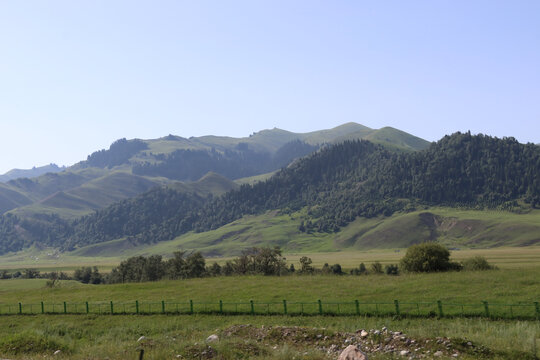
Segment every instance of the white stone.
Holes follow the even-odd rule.
[[[137,341],[138,342],[140,342],[147,339],[146,338],[145,336],[141,336]]]
[[[206,340],[207,343],[215,342],[219,341],[219,339],[218,335],[214,334],[210,335]]]
[[[360,334],[360,336],[364,338],[368,336],[370,334],[367,332],[368,331],[362,330]]]
[[[443,352],[442,351],[438,351],[433,354],[433,355],[437,357],[439,357],[443,355]]]
[[[348,347],[344,349],[342,353],[339,355],[338,360],[368,360],[368,359],[367,355],[357,348],[357,346],[353,345],[349,345]]]
[[[61,353],[61,350],[56,350],[54,353],[54,355],[57,355]]]
[[[407,356],[410,352],[407,350],[402,350],[400,353],[401,356]]]

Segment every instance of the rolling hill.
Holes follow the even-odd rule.
[[[244,138],[209,136],[186,138],[170,135],[157,139],[145,140],[135,139],[131,140],[121,139],[113,143],[108,150],[103,149],[90,154],[86,160],[65,169],[53,165],[34,169],[30,172],[11,171],[9,176],[30,175],[51,170],[37,177],[14,178],[0,185],[0,214],[10,211],[22,217],[43,214],[55,214],[65,218],[73,218],[87,214],[121,200],[135,196],[157,186],[173,181],[196,181],[209,172],[215,172],[230,179],[255,178],[260,175],[271,173],[287,165],[295,159],[314,152],[323,144],[339,142],[346,138],[353,139],[369,136],[375,137],[379,131],[354,123],[348,123],[331,129],[304,133],[295,133],[279,129],[263,130]],[[428,146],[428,142],[395,129],[385,128],[386,135],[380,142],[398,149],[422,149]]]
[[[0,175],[0,182],[7,182],[7,181],[19,178],[30,178],[39,176],[48,173],[54,173],[62,171],[66,168],[64,167],[60,167],[55,164],[51,164],[39,167],[35,167],[31,169],[13,169],[2,175]]]
[[[213,254],[228,254],[244,246],[277,244],[287,249],[329,250],[347,248],[400,247],[427,240],[446,241],[467,246],[524,245],[540,243],[537,208],[540,204],[540,149],[532,144],[522,145],[512,138],[498,139],[487,136],[456,133],[445,137],[425,150],[417,152],[395,151],[366,140],[345,142],[325,147],[279,171],[265,181],[237,187],[229,180],[215,174],[206,175],[197,184],[205,189],[218,189],[222,196],[189,189],[190,185],[180,183],[156,188],[130,199],[121,201],[71,222],[55,217],[47,218],[49,229],[42,221],[38,227],[14,217],[2,219],[1,234],[11,239],[10,249],[20,249],[32,243],[78,251],[89,246],[93,249],[100,249],[110,241],[115,248],[153,247],[176,238],[179,247],[197,248]],[[461,214],[459,210],[487,209],[508,215],[509,222],[502,217]],[[442,206],[456,213],[448,215],[435,211]],[[64,193],[61,200],[67,201]]]
[[[396,213],[389,217],[379,216],[372,218],[358,218],[337,232],[299,232],[299,226],[307,214],[304,210],[289,214],[281,214],[276,211],[269,211],[259,215],[247,215],[238,220],[216,229],[205,232],[189,232],[169,241],[165,241],[154,244],[136,244],[125,238],[84,246],[68,254],[74,256],[91,257],[98,256],[123,257],[139,255],[152,255],[156,254],[168,256],[178,249],[189,251],[200,251],[207,256],[216,257],[238,256],[242,250],[252,247],[269,246],[279,246],[287,253],[305,253],[356,250],[404,248],[416,243],[426,241],[436,241],[444,244],[450,248],[487,248],[501,246],[526,246],[540,243],[540,210],[535,210],[525,214],[516,214],[503,211],[475,210],[463,210],[441,207],[431,207],[406,213],[402,212]]]

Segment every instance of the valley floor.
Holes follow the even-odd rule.
[[[69,315],[0,315],[0,356],[12,359],[41,359],[61,349],[56,358],[83,359],[136,359],[140,348],[145,348],[145,359],[193,358],[198,359],[336,359],[338,354],[349,342],[360,342],[371,354],[371,359],[392,359],[402,351],[421,354],[426,358],[450,358],[457,352],[462,359],[534,359],[534,344],[540,336],[540,322],[536,320],[503,320],[460,317],[447,319],[350,316],[313,316],[185,315]],[[16,303],[110,301],[166,301],[192,299],[197,302],[240,301],[315,301],[321,299],[326,302],[359,299],[363,301],[399,300],[404,301],[442,301],[476,303],[486,300],[492,303],[532,303],[539,300],[540,265],[515,268],[510,267],[492,271],[426,274],[349,276],[290,276],[280,277],[242,276],[110,285],[85,285],[72,281],[66,281],[53,288],[45,288],[45,280],[0,280],[0,303]],[[357,329],[380,330],[384,327],[407,334],[406,339],[422,345],[417,347],[402,344],[387,337],[371,334],[365,339],[358,339]],[[205,341],[210,334],[218,334],[220,342],[206,345]],[[433,357],[436,351],[443,351],[442,356]],[[147,338],[138,343],[141,335]]]

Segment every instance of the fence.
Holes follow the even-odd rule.
[[[483,302],[465,304],[449,303],[440,301],[432,302],[403,302],[396,300],[385,302],[363,302],[356,300],[345,302],[324,302],[320,300],[312,302],[299,302],[283,300],[278,302],[257,302],[252,300],[245,302],[226,302],[222,300],[215,302],[196,302],[192,300],[181,302],[172,301],[148,302],[135,300],[127,302],[84,302],[80,303],[72,302],[52,303],[46,302],[34,303],[0,304],[0,315],[65,314],[214,314],[274,315],[303,315],[352,316],[356,315],[373,316],[432,317],[454,317],[459,316],[510,319],[535,319],[540,320],[540,306],[538,302],[513,304],[502,304]]]

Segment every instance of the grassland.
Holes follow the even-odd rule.
[[[31,302],[48,301],[52,302],[67,301],[131,301],[136,299],[153,301],[170,300],[193,300],[217,302],[221,299],[229,301],[280,301],[284,299],[292,301],[313,301],[320,299],[327,301],[347,301],[357,299],[364,301],[392,301],[396,299],[403,301],[433,301],[440,300],[461,303],[470,303],[485,300],[501,303],[530,303],[540,300],[539,286],[540,266],[523,269],[510,269],[479,272],[455,272],[431,274],[403,274],[399,276],[374,275],[362,276],[334,276],[330,275],[270,277],[256,276],[206,278],[175,281],[162,281],[150,283],[135,283],[111,285],[84,285],[72,281],[62,282],[60,286],[52,289],[46,288],[43,280],[0,280],[0,296],[2,303]]]
[[[69,255],[81,257],[110,257],[157,254],[167,256],[180,249],[190,251],[201,251],[208,257],[227,257],[239,254],[242,249],[257,246],[279,246],[287,253],[324,253],[338,251],[352,252],[378,250],[399,250],[418,242],[427,241],[437,241],[453,249],[483,249],[504,246],[523,246],[540,244],[540,210],[533,210],[525,214],[517,214],[505,211],[467,210],[439,207],[420,209],[407,213],[397,213],[389,217],[359,218],[336,233],[299,232],[300,222],[306,219],[306,211],[302,210],[291,214],[281,214],[276,211],[270,211],[264,214],[248,216],[221,227],[215,230],[201,233],[190,232],[172,240],[150,245],[143,245],[136,248],[129,242],[121,239],[95,244],[77,250]]]
[[[51,356],[57,348],[63,351],[54,358],[85,359],[136,359],[140,348],[146,348],[145,359],[172,359],[176,358],[209,359],[208,350],[204,340],[211,334],[218,334],[221,338],[220,343],[210,345],[219,359],[337,359],[336,353],[330,355],[317,349],[317,342],[312,340],[313,334],[323,334],[330,337],[339,332],[354,332],[359,329],[380,329],[384,326],[395,331],[401,331],[422,342],[429,338],[435,343],[436,337],[461,338],[474,343],[475,347],[492,351],[484,359],[533,359],[533,342],[540,330],[537,322],[514,322],[486,321],[470,319],[439,320],[434,319],[401,321],[388,318],[373,318],[357,317],[351,318],[212,316],[197,315],[191,316],[111,316],[61,316],[36,316],[3,318],[0,330],[0,354],[15,359],[40,359]],[[225,330],[241,324],[251,324],[253,329],[283,326],[295,329],[298,325],[309,338],[300,340],[266,339],[262,341],[246,336],[227,337]],[[26,353],[16,353],[4,350],[16,344],[21,348],[31,340],[35,346]],[[372,354],[369,359],[394,359],[400,356]],[[462,354],[461,359],[477,359],[477,354]],[[136,342],[141,335],[147,338],[143,343]],[[345,347],[343,340],[338,343],[338,349]]]
[[[259,359],[335,359],[337,354],[320,351],[316,340],[312,339],[314,333],[334,334],[343,332],[352,333],[359,329],[380,329],[385,326],[395,331],[402,331],[418,341],[433,340],[442,337],[472,341],[476,349],[482,349],[482,353],[461,353],[460,358],[473,359],[483,354],[485,359],[533,359],[533,340],[540,335],[540,321],[507,321],[472,318],[432,319],[350,316],[345,317],[295,316],[246,316],[196,315],[62,315],[0,316],[0,355],[11,358],[38,359],[61,348],[60,358],[89,359],[116,359],[137,358],[136,350],[142,346],[146,349],[146,359],[170,359],[180,355],[186,358],[206,358],[202,351],[209,351],[203,340],[215,332],[223,339],[211,347],[220,359],[254,358]],[[467,273],[412,274],[395,277],[382,275],[360,276],[303,276],[269,277],[255,276],[210,278],[149,283],[108,285],[85,285],[68,280],[53,289],[45,287],[45,280],[0,280],[0,298],[2,303],[12,302],[35,303],[42,300],[46,302],[120,301],[146,300],[150,301],[194,299],[198,301],[216,302],[220,300],[244,302],[251,298],[257,301],[311,301],[320,298],[324,301],[343,301],[356,298],[365,301],[375,301],[397,299],[404,301],[428,301],[437,300],[469,303],[481,300],[502,303],[509,302],[513,303],[538,301],[538,280],[540,276],[540,265],[526,268]],[[280,326],[294,328],[300,326],[306,337],[298,341],[292,339],[267,339],[260,341],[246,333],[226,337],[227,329],[238,324],[251,324],[248,330]],[[41,344],[37,351],[18,353],[11,350],[26,339]],[[371,359],[392,359],[393,355],[373,353]],[[148,337],[144,344],[136,343],[140,336]],[[344,348],[346,335],[337,344],[339,348]]]

